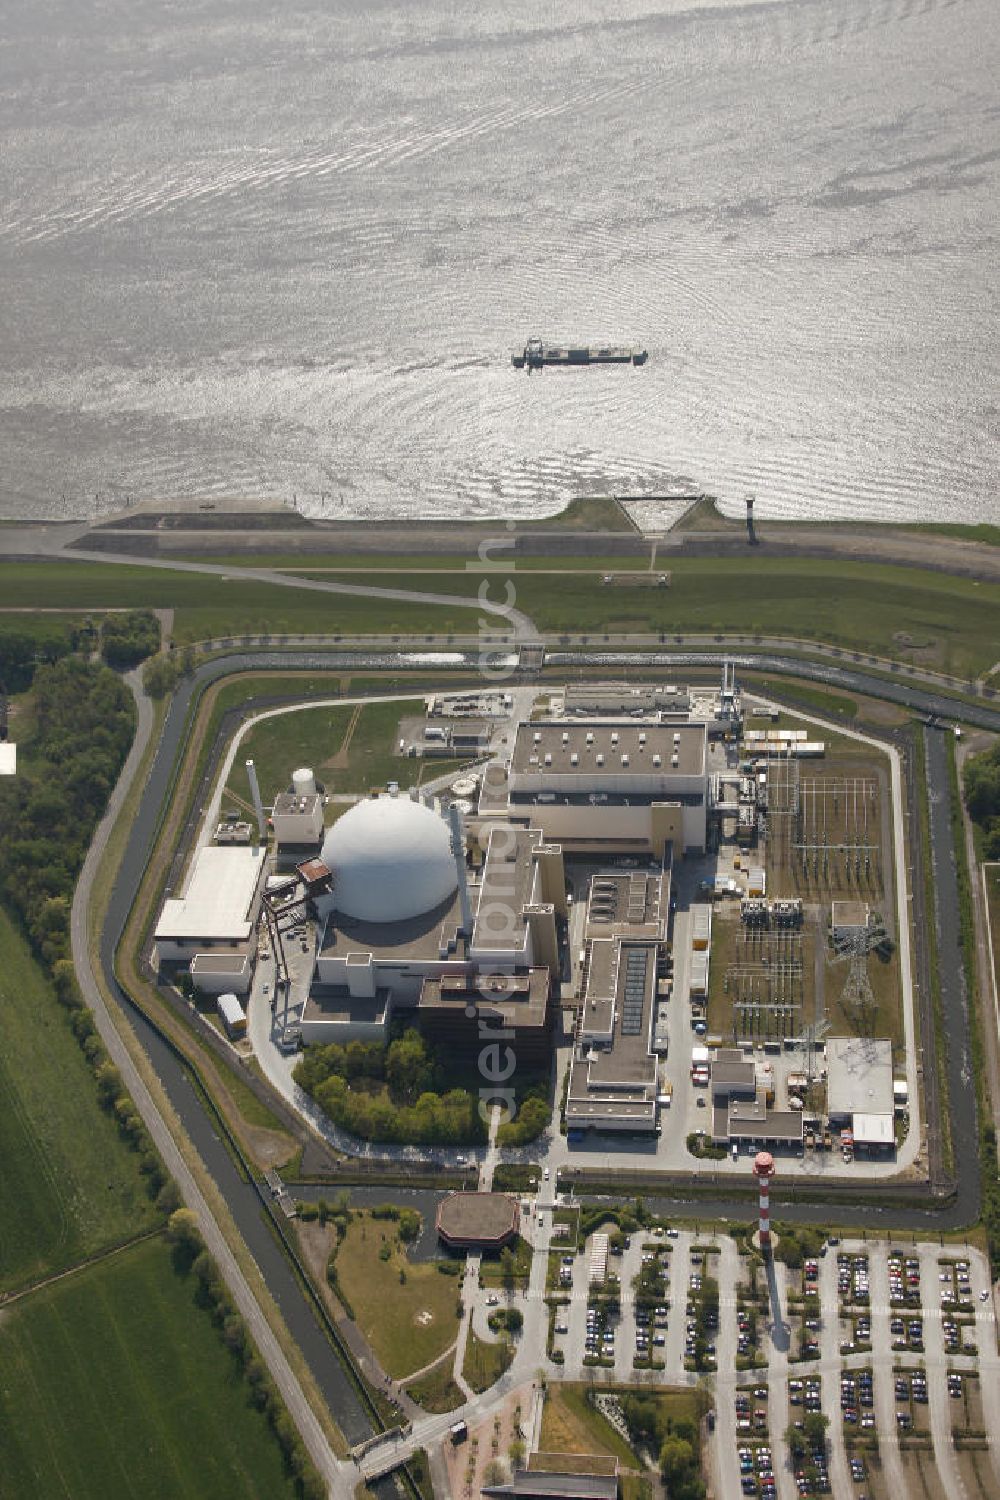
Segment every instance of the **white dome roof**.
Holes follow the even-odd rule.
[[[332,872],[334,908],[357,920],[385,923],[407,920],[432,910],[455,893],[458,882],[448,825],[437,813],[420,803],[404,798],[383,797],[357,803],[334,824],[323,843],[322,858]]]

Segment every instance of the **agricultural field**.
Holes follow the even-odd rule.
[[[438,1360],[456,1341],[459,1323],[457,1308],[461,1290],[460,1278],[439,1272],[434,1262],[411,1262],[400,1243],[397,1222],[363,1213],[354,1217],[335,1255],[337,1286],[342,1290],[365,1337],[369,1340],[385,1372],[401,1380]]]
[[[205,1312],[194,1305],[194,1282],[177,1276],[165,1241],[158,1235],[33,1293],[6,1309],[0,1333],[0,1496],[14,1500],[108,1500],[181,1500],[290,1500],[295,1492],[264,1416],[249,1407],[243,1376]]]
[[[154,1226],[160,1217],[147,1196],[137,1157],[120,1139],[114,1120],[100,1109],[91,1072],[53,992],[13,921],[0,909],[0,1021],[4,1042],[0,1057],[0,1138],[4,1143],[4,1168],[0,1176],[0,1290],[13,1289],[58,1271]]]

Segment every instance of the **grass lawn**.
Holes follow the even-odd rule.
[[[1000,526],[984,523],[973,525],[939,522],[931,522],[907,526],[906,530],[921,533],[929,533],[992,546],[1000,546]]]
[[[290,785],[292,771],[299,766],[311,766],[329,792],[362,792],[395,779],[403,789],[467,765],[467,760],[408,758],[395,753],[399,718],[419,712],[423,700],[402,698],[395,702],[309,707],[272,718],[255,726],[243,740],[231,773],[229,787],[245,804],[249,795],[245,766],[246,758],[254,758],[265,804]]]
[[[519,1235],[510,1247],[513,1254],[512,1281],[515,1287],[526,1286],[530,1275],[532,1259],[532,1249],[529,1243]],[[504,1263],[502,1251],[483,1252],[480,1264],[480,1284],[485,1287],[501,1287],[504,1282]]]
[[[458,1331],[459,1279],[439,1272],[433,1262],[411,1263],[399,1243],[397,1224],[390,1220],[375,1220],[367,1213],[355,1216],[335,1256],[337,1280],[352,1307],[356,1320],[386,1372],[397,1379],[428,1366],[453,1345]],[[389,1260],[381,1260],[379,1252],[384,1245],[390,1246]]]
[[[0,563],[0,595],[7,606],[35,606],[40,598],[51,598],[66,610],[97,610],[110,607],[172,607],[175,611],[174,640],[180,644],[223,636],[238,636],[248,633],[318,633],[475,632],[478,616],[460,607],[443,607],[298,590],[237,578],[230,579],[145,566],[54,561]]]
[[[504,1336],[495,1342],[480,1341],[470,1326],[462,1374],[467,1383],[474,1392],[479,1393],[486,1391],[499,1380],[512,1362],[514,1351],[513,1342]]]
[[[91,1072],[42,972],[13,922],[0,910],[0,1029],[4,1038],[0,1058],[0,1138],[3,1142],[3,1170],[0,1174],[0,1289],[11,1289],[60,1270],[108,1246],[130,1238],[155,1225],[159,1218],[145,1191],[136,1156],[122,1143],[112,1119],[99,1108]]]
[[[465,1402],[465,1397],[453,1378],[453,1357],[450,1352],[436,1365],[406,1387],[408,1394],[425,1410],[432,1413],[442,1413],[454,1410]]]
[[[245,762],[250,757],[255,762],[263,800],[269,807],[277,794],[289,788],[293,770],[300,766],[313,766],[319,779],[331,789],[338,779],[324,768],[324,763],[338,754],[354,712],[348,705],[307,708],[270,718],[254,726],[243,739],[230,774],[230,787],[244,802],[250,798]]]
[[[550,1382],[547,1389],[543,1411],[539,1448],[544,1452],[597,1454],[615,1456],[627,1467],[638,1467],[638,1459],[632,1449],[597,1409],[586,1401],[587,1386],[568,1382]]]
[[[8,1310],[0,1327],[0,1495],[21,1500],[109,1500],[158,1500],[276,1499],[295,1493],[284,1473],[280,1452],[264,1418],[248,1405],[246,1383],[204,1311],[194,1306],[194,1284],[175,1275],[166,1243],[157,1237],[33,1294]]]
[[[858,704],[855,699],[830,691],[809,687],[793,679],[779,679],[773,683],[754,675],[754,683],[760,682],[761,687],[803,709],[831,719],[848,721],[857,718]],[[749,727],[771,728],[770,722],[762,718],[748,720]]]
[[[516,603],[548,634],[588,632],[596,639],[605,632],[778,634],[825,641],[855,651],[908,660],[962,676],[974,676],[995,662],[994,644],[1000,636],[1000,586],[925,570],[825,559],[754,558],[670,558],[671,586],[665,589],[602,588],[596,580],[600,565],[590,575],[536,576],[528,569],[517,575]],[[453,584],[450,591],[474,594],[479,582],[472,575]],[[426,588],[434,588],[433,575],[427,576]]]

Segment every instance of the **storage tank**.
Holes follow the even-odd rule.
[[[298,797],[315,795],[317,789],[314,773],[311,768],[299,768],[293,772],[292,779],[293,794]]]

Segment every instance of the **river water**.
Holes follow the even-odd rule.
[[[0,33],[0,514],[75,516],[118,508],[127,498],[282,497],[313,516],[545,515],[576,494],[657,494],[686,481],[735,505],[752,489],[759,515],[1000,520],[996,486],[1000,450],[999,33],[996,0],[512,0],[292,0],[282,6],[246,0],[6,0]],[[508,356],[533,331],[555,340],[644,344],[647,365],[519,375]]]

